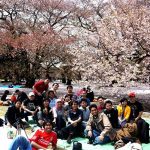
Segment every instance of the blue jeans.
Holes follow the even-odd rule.
[[[104,136],[104,138],[102,142],[99,138],[101,132],[95,131],[97,130],[92,130],[92,135],[91,139],[92,139],[94,145],[98,144],[102,144],[100,145],[108,143],[111,141],[109,137],[110,136]],[[86,130],[85,129],[84,133],[87,138],[88,135],[88,131]],[[89,137],[88,136],[88,138],[89,138]]]
[[[31,144],[30,143],[28,139],[27,139],[23,136],[18,136],[14,139],[13,139],[12,143],[10,145],[8,150],[18,150],[16,149],[20,148],[20,150],[32,150]]]

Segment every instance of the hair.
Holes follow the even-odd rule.
[[[54,93],[54,91],[53,90],[49,90],[48,92],[48,96],[51,92]]]
[[[6,94],[9,94],[9,90],[5,90],[4,93],[4,94],[8,95]]]
[[[72,85],[68,85],[67,88],[68,90],[68,88],[72,88],[73,90],[73,86]]]
[[[53,122],[50,120],[45,120],[43,123],[43,128],[45,128],[46,124],[49,123],[52,125],[53,128]]]
[[[92,108],[96,108],[97,110],[97,105],[95,104],[91,104],[89,107],[90,113]]]
[[[104,109],[106,106],[106,104],[111,104],[112,106],[112,101],[108,100],[107,100],[104,105]]]
[[[44,98],[43,101],[44,102],[45,101],[49,101],[49,99],[48,98]]]
[[[80,102],[80,103],[85,102],[87,103],[87,100],[84,98],[82,98]]]
[[[98,99],[101,99],[99,98],[106,100],[104,99],[107,99],[102,96],[98,96],[97,100]]]
[[[53,83],[52,86],[56,85],[55,84],[59,86],[59,83]]]
[[[129,100],[125,97],[120,100],[121,103],[125,101],[129,102],[127,101]]]
[[[16,93],[18,93],[19,92],[18,88],[15,92]]]
[[[74,101],[73,100],[72,105],[75,103],[78,105],[79,104],[78,101]]]
[[[23,103],[19,100],[17,100],[16,99],[15,104],[18,102],[22,103],[21,104]]]

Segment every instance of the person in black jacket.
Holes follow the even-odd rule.
[[[107,100],[104,105],[105,109],[104,108],[104,112],[107,116],[108,117],[111,124],[113,128],[119,128],[118,113],[117,109],[115,109],[111,106],[113,106],[111,101],[109,100]]]
[[[22,108],[21,107],[21,103],[18,99],[15,103],[15,105],[9,107],[5,115],[6,119],[7,119],[8,123],[16,128],[17,128],[18,124],[23,124],[25,123],[21,120],[24,116],[24,112]]]

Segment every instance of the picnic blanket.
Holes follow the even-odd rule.
[[[71,144],[69,144],[64,140],[58,139],[57,148],[58,146],[57,150],[72,150],[73,144],[74,141],[78,141],[78,142],[82,143],[82,150],[94,150],[92,149],[97,150],[114,150],[114,148],[112,144],[110,143],[103,145],[98,145],[92,146],[94,145],[87,144],[88,139],[84,138],[77,138],[73,139]],[[8,139],[7,137],[8,127],[6,126],[2,127],[0,127],[0,150],[8,150],[8,147],[12,140],[13,139]],[[150,150],[150,143],[146,144],[142,144],[143,150]],[[35,131],[39,128],[35,125],[34,124],[30,125],[34,128],[34,132]],[[21,130],[21,135],[25,136],[26,138],[26,135],[24,131],[25,130]],[[150,119],[146,119],[148,118],[144,119],[150,124]],[[14,128],[13,127],[14,133],[16,133]],[[27,135],[30,137],[33,135]]]

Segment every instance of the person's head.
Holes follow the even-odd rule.
[[[43,100],[43,106],[45,107],[49,107],[49,100],[50,99],[46,98],[44,99]]]
[[[101,96],[100,95],[97,99],[97,100],[99,103],[99,105],[104,105],[104,102],[105,98]]]
[[[104,106],[106,110],[110,111],[112,108],[112,101],[108,100],[106,101]]]
[[[59,86],[59,84],[57,83],[53,83],[52,87],[54,91],[55,89],[55,91],[58,90]]]
[[[6,95],[10,94],[9,93],[9,90],[5,90],[4,93]]]
[[[71,100],[69,95],[65,95],[64,101],[67,102],[69,102]]]
[[[44,121],[43,123],[43,127],[46,132],[51,132],[53,127],[53,125],[52,121],[48,120],[49,121]]]
[[[21,92],[18,90],[19,89],[15,90],[15,94],[17,95]]]
[[[83,108],[86,108],[87,106],[87,100],[82,98],[80,104]]]
[[[78,101],[73,101],[72,104],[72,108],[73,110],[77,110],[78,108]]]
[[[20,102],[22,101],[16,100],[15,105],[15,107],[19,109],[20,108],[22,103]]]
[[[131,92],[128,94],[129,98],[129,99],[131,103],[135,103],[136,101],[135,96],[136,96],[135,92]]]
[[[124,107],[127,105],[128,101],[128,99],[124,97],[124,99],[123,97],[120,101],[120,104]]]
[[[44,80],[45,85],[46,84],[49,84],[51,80],[49,79],[51,78],[48,78]]]
[[[61,108],[63,105],[63,103],[61,99],[57,99],[56,102],[57,108]]]
[[[55,91],[52,90],[48,91],[48,97],[50,98],[54,98],[55,96],[54,92]]]
[[[68,93],[72,93],[73,91],[73,86],[72,85],[68,85],[67,87],[67,91]]]
[[[34,100],[35,98],[35,94],[32,92],[30,92],[28,96],[30,100]]]
[[[85,98],[86,98],[87,92],[86,91],[82,91],[81,94],[82,97]]]
[[[98,111],[97,106],[96,104],[91,104],[89,107],[90,112],[93,116],[97,116],[98,115]]]

